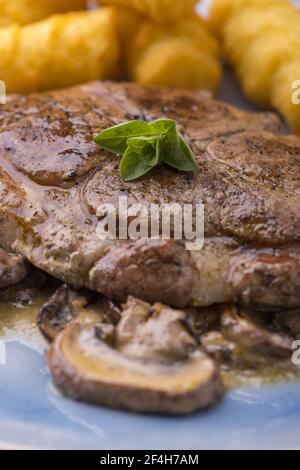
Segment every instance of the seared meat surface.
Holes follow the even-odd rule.
[[[120,301],[132,295],[150,302],[159,301],[176,306],[193,305],[202,306],[233,301],[270,308],[274,306],[292,308],[300,306],[300,199],[300,142],[297,138],[280,136],[280,124],[275,116],[265,113],[257,114],[244,112],[200,94],[156,88],[151,89],[132,84],[93,83],[78,87],[35,95],[12,97],[7,105],[0,107],[0,244],[7,250],[21,254],[37,267],[76,287],[87,287]],[[182,173],[166,167],[157,168],[143,178],[131,183],[124,183],[119,176],[119,159],[99,148],[93,141],[94,135],[107,127],[132,119],[154,120],[163,117],[175,119],[196,155],[200,170],[192,174]],[[200,252],[186,251],[182,243],[174,240],[102,241],[96,236],[96,210],[99,205],[108,202],[118,204],[119,195],[128,195],[128,203],[205,203],[205,246]]]

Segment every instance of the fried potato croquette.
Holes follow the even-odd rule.
[[[271,98],[272,82],[275,74],[282,64],[289,63],[297,54],[297,48],[296,43],[298,43],[298,50],[300,50],[300,30],[299,37],[289,40],[289,33],[279,32],[270,32],[262,35],[250,43],[242,58],[236,67],[238,77],[241,81],[244,91],[248,98],[254,101],[260,105],[266,107],[270,106],[271,102]],[[290,84],[290,95],[291,93],[291,82]]]
[[[218,61],[212,56],[197,47],[194,41],[188,38],[178,38],[174,37],[154,43],[149,47],[136,65],[132,70],[131,77],[134,81],[147,85],[162,85],[181,88],[194,89],[204,89],[214,91],[218,88],[221,75],[221,70]]]
[[[230,54],[237,63],[241,60],[246,52],[250,42],[252,42],[266,34],[275,34],[280,31],[285,31],[287,23],[296,28],[298,19],[295,15],[293,9],[290,4],[273,5],[268,14],[266,16],[266,6],[262,4],[255,6],[249,6],[238,11],[229,18],[225,26],[226,34],[226,50],[230,50]],[[249,23],[249,16],[251,20]]]
[[[212,0],[212,3],[210,11],[209,22],[210,26],[214,33],[221,37],[223,33],[223,28],[226,23],[230,17],[238,11],[242,9],[246,6],[261,6],[265,7],[271,4],[273,5],[277,4],[281,5],[284,4],[288,4],[291,2],[288,0]]]
[[[181,20],[187,15],[193,14],[194,9],[198,2],[198,0],[98,0],[98,3],[102,5],[111,5],[119,7],[128,8],[132,9],[139,13],[148,17],[156,22],[163,23],[175,22]]]
[[[219,34],[223,39],[225,53],[235,68],[237,75],[241,82],[244,92],[248,98],[265,107],[272,107],[281,113],[296,132],[300,132],[299,117],[299,106],[292,103],[292,82],[300,79],[300,11],[287,0],[237,0],[214,0],[213,5],[211,22],[218,30]]]
[[[6,26],[15,22],[21,25],[23,25],[38,21],[56,13],[61,13],[78,10],[86,8],[87,0],[0,0],[0,26]]]
[[[170,27],[162,27],[151,22],[143,22],[134,35],[130,43],[126,47],[129,58],[129,63],[137,61],[147,48],[154,43],[170,38],[187,39],[193,40],[194,42],[200,49],[205,51],[213,56],[218,58],[220,54],[219,44],[211,34],[203,27],[201,19],[196,16],[193,19],[181,22]]]
[[[218,86],[221,75],[221,67],[219,63],[220,49],[219,44],[209,32],[205,22],[195,14],[187,20],[167,26],[162,26],[149,21],[136,20],[135,27],[130,34],[129,30],[125,27],[126,21],[119,20],[120,33],[122,38],[126,37],[126,41],[123,41],[123,70],[130,79],[146,85],[162,85],[194,89],[205,88],[214,92]]]
[[[55,15],[46,20],[22,27],[16,24],[0,29],[0,77],[6,84],[7,92],[22,92],[27,93],[69,86],[91,80],[113,78],[117,71],[119,56],[119,44],[116,24],[115,11],[109,7],[98,10]]]

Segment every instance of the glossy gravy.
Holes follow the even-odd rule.
[[[42,294],[29,305],[23,306],[5,302],[0,302],[0,339],[6,341],[17,341],[42,354],[44,353],[47,347],[47,343],[41,334],[36,324],[36,320],[38,312],[42,304],[46,301],[48,296]],[[228,390],[239,387],[257,387],[278,382],[287,382],[300,380],[300,368],[297,368],[291,364],[286,364],[283,366],[275,366],[264,368],[257,370],[242,370],[221,366],[222,374],[225,386]]]

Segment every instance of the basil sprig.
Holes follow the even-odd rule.
[[[105,130],[95,137],[94,141],[104,149],[117,155],[122,155],[120,167],[120,173],[123,180],[128,182],[139,178],[147,173],[156,166],[164,163],[178,170],[188,172],[195,171],[198,167],[191,149],[178,131],[174,120],[162,119],[152,122],[147,122],[140,120],[131,121],[109,128]]]

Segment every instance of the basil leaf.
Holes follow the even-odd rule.
[[[166,135],[170,133],[176,135],[177,133],[176,125],[175,121],[166,119],[161,119],[148,124],[150,125],[153,132],[162,135]]]
[[[161,119],[150,123],[139,120],[131,121],[108,129],[100,133],[94,140],[98,144],[104,149],[113,153],[123,155],[120,166],[121,177],[126,181],[131,181],[142,176],[159,164],[164,163],[178,170],[185,171],[195,171],[198,167],[191,149],[177,130],[175,121],[168,119]]]
[[[95,137],[94,141],[104,149],[113,153],[118,154],[123,154],[127,147],[127,142],[128,138],[142,136],[152,135],[153,131],[147,122],[139,120],[135,120],[106,129]]]
[[[153,137],[147,138],[143,137],[141,138],[132,138],[128,139],[128,147],[123,156],[120,166],[120,171],[122,179],[128,182],[139,178],[147,173],[158,164],[159,155],[157,150],[160,137]]]
[[[184,164],[185,168],[190,168],[183,171],[194,171],[198,169],[199,167],[198,163],[196,162],[195,157],[191,148],[183,138],[179,133],[180,147],[183,153],[185,162]]]
[[[191,150],[181,136],[177,136],[178,140],[176,144],[169,141],[163,150],[163,161],[170,166],[178,170],[183,171],[189,172],[190,171],[194,171],[198,168],[198,164],[196,162],[194,158]]]
[[[186,143],[180,134],[176,133],[175,136],[173,133],[169,133],[162,149],[161,150],[163,157],[163,162],[176,169],[182,171],[195,171],[198,167],[192,152],[190,148]]]

